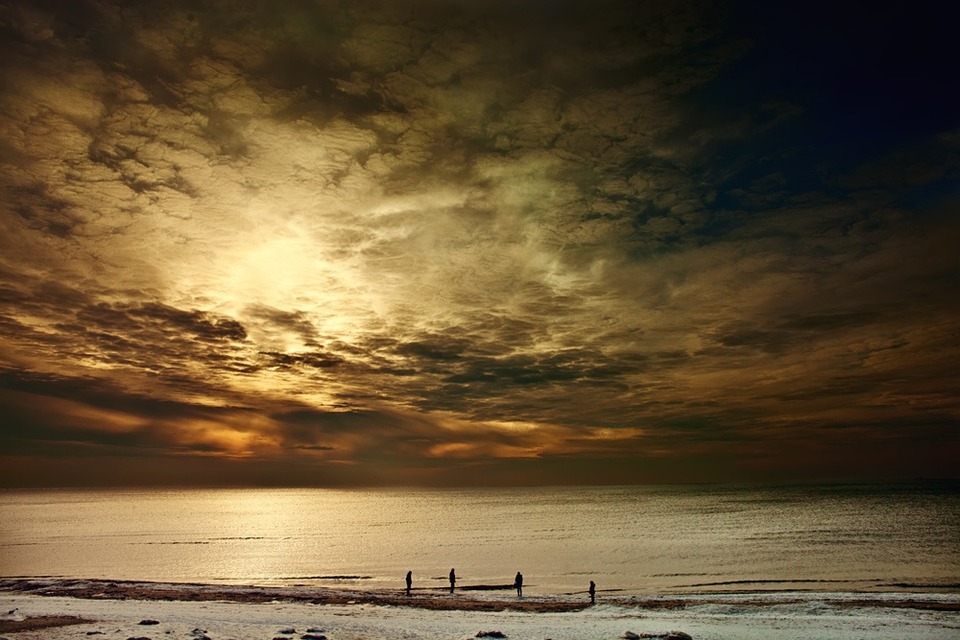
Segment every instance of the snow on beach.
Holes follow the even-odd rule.
[[[960,637],[960,594],[874,593],[870,594],[781,592],[676,596],[620,596],[603,598],[596,606],[586,606],[583,596],[526,596],[522,600],[502,594],[468,594],[416,593],[409,598],[398,592],[128,582],[8,579],[0,581],[0,637],[16,640],[59,638],[66,640],[126,640],[130,638],[240,640],[284,638],[344,640],[472,638],[480,632],[498,631],[510,639],[596,640],[622,638],[628,631],[641,636],[665,637],[670,630],[680,630],[699,640],[738,638],[746,640],[799,638],[841,640],[848,638],[943,640]],[[41,626],[48,621],[66,626]]]

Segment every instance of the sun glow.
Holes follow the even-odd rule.
[[[212,454],[245,457],[279,450],[280,443],[268,430],[258,429],[240,429],[230,425],[208,420],[196,420],[171,426],[176,430],[176,439],[186,445],[192,450],[207,448]]]
[[[277,336],[275,327],[268,336],[257,330],[256,322],[249,322],[252,307],[268,308],[282,312],[297,309],[320,336],[336,336],[340,339],[353,339],[371,317],[376,317],[382,304],[374,288],[368,285],[361,265],[355,256],[344,254],[318,240],[305,230],[288,227],[284,233],[273,232],[266,236],[250,240],[249,246],[223,257],[219,268],[221,297],[218,307],[222,312],[244,320],[254,342],[269,344],[271,349],[293,352],[306,348],[304,337],[292,331]]]
[[[227,296],[236,305],[262,304],[276,308],[283,308],[292,300],[311,298],[342,287],[346,273],[327,268],[307,239],[303,237],[270,237],[260,241],[227,265]],[[324,300],[321,296],[318,304],[323,304]]]

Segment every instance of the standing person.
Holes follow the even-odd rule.
[[[523,578],[522,574],[518,571],[515,577],[515,583],[514,585],[517,591],[518,597],[522,597],[522,592]]]
[[[595,604],[595,599],[596,585],[592,579],[589,583],[588,591],[591,599],[591,604]]]
[[[406,595],[409,596],[411,595],[412,581],[412,571],[408,571],[405,578],[406,586]]]
[[[456,576],[454,568],[451,568],[449,575],[450,587],[450,594],[454,593],[454,590],[456,582]]]

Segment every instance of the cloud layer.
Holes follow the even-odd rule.
[[[933,81],[947,79],[946,38],[934,15],[816,16],[794,7],[756,13],[739,4],[586,2],[265,2],[199,3],[170,0],[143,3],[19,1],[0,3],[4,63],[0,76],[0,371],[6,484],[75,482],[104,460],[113,462],[92,481],[318,484],[724,480],[945,474],[958,451],[958,231],[959,105]]]

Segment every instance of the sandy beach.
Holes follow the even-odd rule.
[[[584,596],[526,596],[522,599],[500,593],[420,591],[408,597],[401,591],[381,591],[55,579],[8,579],[0,581],[0,638],[24,640],[46,638],[115,640],[177,638],[228,640],[298,638],[302,640],[417,639],[442,638],[463,639],[493,632],[515,639],[611,639],[629,637],[690,637],[700,639],[806,638],[949,639],[960,634],[960,597],[956,594],[885,593],[867,594],[754,593],[678,596],[625,595],[603,598],[593,607]]]

